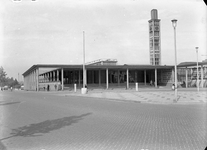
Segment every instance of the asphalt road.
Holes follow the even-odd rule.
[[[96,98],[69,96],[60,96],[48,92],[42,93],[18,91],[9,92],[9,91],[0,92],[0,149],[5,150],[77,150],[152,150],[203,150],[207,145],[207,107],[206,103],[189,105],[169,104],[153,104],[118,101]]]

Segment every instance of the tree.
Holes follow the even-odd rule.
[[[0,86],[2,87],[6,85],[10,87],[19,88],[20,88],[21,85],[20,85],[16,79],[13,79],[13,77],[9,78],[10,77],[6,77],[7,75],[2,66],[0,68]]]
[[[7,75],[2,66],[0,68],[0,86],[4,86],[6,81],[6,75]]]

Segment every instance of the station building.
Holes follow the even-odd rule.
[[[137,82],[143,85],[147,85],[152,79],[155,83],[157,87],[156,83],[166,85],[171,83],[173,76],[172,70],[173,66],[164,66],[142,65],[117,65],[117,60],[113,59],[107,59],[105,60],[101,59],[96,61],[89,63],[85,65],[86,73],[86,83],[88,88],[92,87],[95,88],[105,88],[107,89],[111,87],[123,87],[130,88],[131,84]],[[49,84],[50,90],[62,90],[73,87],[75,83],[80,89],[83,85],[83,65],[34,65],[30,68],[23,74],[24,78],[24,86],[25,90],[37,90],[35,91],[45,89]],[[162,77],[165,76],[165,78]]]
[[[128,89],[131,88],[135,88],[135,83],[138,83],[140,87],[150,86],[150,81],[152,80],[154,84],[154,87],[167,86],[171,86],[174,82],[174,66],[158,65],[133,65],[127,64],[121,65],[117,65],[117,60],[113,59],[107,59],[105,60],[101,59],[96,61],[89,63],[85,65],[86,73],[86,83],[88,88],[94,88],[92,89],[100,88],[104,89],[115,88],[119,88],[119,87]],[[51,91],[56,90],[65,90],[72,89],[76,83],[78,89],[83,87],[83,65],[69,65],[47,64],[37,64],[28,69],[24,74],[23,72],[24,80],[24,89],[36,91],[45,90],[49,87]],[[191,87],[196,86],[196,80],[195,76],[197,73],[196,62],[186,62],[178,65],[178,82],[186,82],[185,87]],[[200,87],[207,87],[207,62],[199,62],[199,77]]]
[[[203,61],[201,62],[185,62],[181,63],[177,66],[178,68],[177,77],[178,75],[178,80],[179,82],[183,82],[183,80],[186,84],[185,87],[196,87],[197,81],[197,74],[198,76],[198,81],[199,87],[204,88],[202,87],[207,87],[207,61]],[[197,72],[198,69],[198,74]]]

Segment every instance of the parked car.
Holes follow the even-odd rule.
[[[20,86],[22,87],[19,89],[24,90],[24,86]]]
[[[4,86],[3,89],[4,90],[8,90],[9,87],[8,86]]]

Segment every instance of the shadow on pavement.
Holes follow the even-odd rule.
[[[16,129],[12,129],[12,131],[11,136],[1,139],[0,140],[0,141],[8,139],[13,137],[20,136],[25,137],[29,137],[42,136],[42,134],[49,133],[51,131],[60,129],[64,127],[69,126],[72,124],[77,123],[85,117],[92,114],[93,113],[87,113],[79,116],[75,116],[65,117],[53,120],[47,120],[39,123],[33,124],[31,124],[27,126],[20,127]]]
[[[7,149],[0,140],[0,150],[7,150]]]
[[[15,104],[20,103],[22,102],[7,102],[9,103],[4,103],[0,104],[0,106],[7,105]]]

